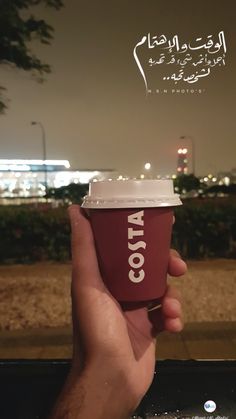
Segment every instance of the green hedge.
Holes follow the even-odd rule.
[[[50,209],[36,209],[25,206],[19,207],[8,207],[0,206],[0,263],[30,263],[35,261],[50,260],[65,261],[70,258],[70,229],[67,212],[66,208]],[[195,200],[185,201],[183,206],[175,209],[176,220],[173,231],[173,235],[172,246],[179,250],[181,254],[184,258],[188,258],[231,257],[236,257],[236,202],[231,200],[222,200],[212,199],[207,202],[204,200]]]
[[[206,200],[194,200],[184,201],[184,205],[175,209],[176,220],[173,231],[173,246],[178,249],[183,257],[193,259],[216,257],[231,258],[236,258],[236,199],[218,198]]]
[[[63,261],[69,259],[70,245],[70,229],[66,208],[52,209],[33,209],[26,206],[22,207],[0,207],[0,208],[0,262],[11,263],[24,263],[45,260],[57,260]]]

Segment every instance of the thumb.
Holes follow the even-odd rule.
[[[73,276],[75,276],[75,281],[81,283],[86,284],[93,285],[97,287],[103,284],[100,273],[97,259],[93,235],[90,223],[88,219],[84,216],[81,208],[77,205],[73,205],[68,208],[71,227],[71,250],[72,254]]]

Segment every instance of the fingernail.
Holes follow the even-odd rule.
[[[178,332],[182,331],[183,327],[183,324],[181,319],[176,319],[176,331]]]

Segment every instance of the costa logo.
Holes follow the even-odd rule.
[[[129,271],[129,279],[134,283],[140,283],[145,278],[145,273],[144,269],[141,269],[144,264],[145,260],[144,255],[138,251],[146,248],[146,242],[139,240],[139,236],[140,237],[144,235],[144,209],[128,216],[128,240],[136,240],[136,241],[131,243],[128,241],[128,249],[132,251],[132,252],[128,259],[128,262],[131,269]],[[136,226],[143,227],[138,229]]]

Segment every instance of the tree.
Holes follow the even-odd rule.
[[[200,185],[200,181],[197,177],[192,174],[186,175],[188,174],[182,174],[178,176],[177,177],[174,181],[174,186],[177,187],[178,187],[178,191],[180,194],[184,190],[187,192],[192,191],[190,190],[195,190],[199,189]]]
[[[88,193],[89,185],[87,184],[75,184],[73,183],[66,186],[64,186],[57,188],[51,188],[47,191],[46,198],[49,198],[62,201],[65,203],[67,203],[71,202],[75,204],[81,204],[82,202],[82,198]]]
[[[232,183],[231,184],[227,186],[228,185],[214,185],[206,189],[206,193],[218,195],[216,194],[221,193],[229,195],[235,195],[236,193],[236,184]]]
[[[43,44],[50,44],[53,38],[54,28],[41,19],[37,19],[32,13],[33,6],[44,5],[58,10],[63,7],[63,0],[0,0],[0,64],[5,64],[30,72],[42,79],[43,75],[50,72],[50,67],[47,63],[43,63],[39,58],[34,55],[30,49],[30,42],[33,40],[38,40]],[[0,86],[0,114],[7,108],[6,100],[3,95],[4,87]],[[26,12],[28,12],[26,17]]]

